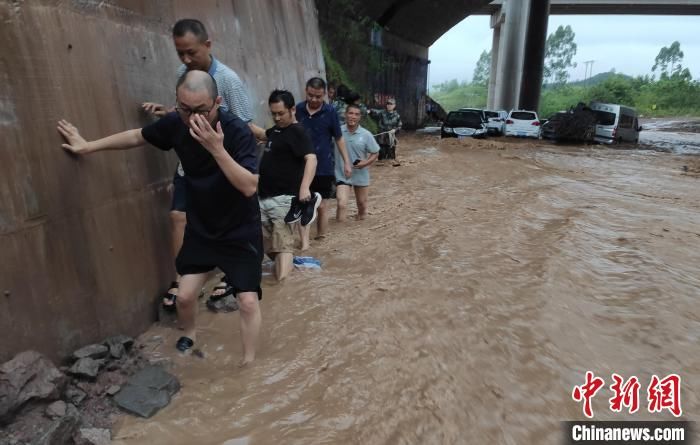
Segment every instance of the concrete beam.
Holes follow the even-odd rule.
[[[583,15],[587,14],[600,15],[700,15],[700,0],[580,0],[551,0],[550,14],[557,15]],[[491,15],[502,7],[504,0],[495,0],[480,10],[471,15]]]

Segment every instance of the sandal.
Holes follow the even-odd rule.
[[[178,289],[179,285],[177,281],[173,281],[164,295],[162,305],[165,310],[172,312],[174,312],[176,308],[176,300],[177,294],[171,292],[171,289]]]
[[[181,352],[185,352],[189,349],[194,345],[194,341],[190,338],[185,336],[179,338],[176,344],[176,349],[180,351]]]
[[[208,300],[214,302],[224,298],[227,296],[234,294],[234,288],[228,284],[222,281],[222,282],[216,285],[212,290],[212,292]],[[217,291],[225,291],[222,293],[215,294],[216,290]]]

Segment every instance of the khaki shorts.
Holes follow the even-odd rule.
[[[295,242],[293,227],[283,221],[290,208],[293,196],[287,195],[276,196],[259,200],[264,239],[265,251],[268,253],[293,253]]]

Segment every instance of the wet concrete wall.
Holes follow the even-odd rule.
[[[0,60],[0,315],[0,363],[22,350],[33,348],[57,359],[79,346],[119,333],[137,335],[155,319],[155,300],[173,277],[168,216],[170,197],[168,189],[177,158],[148,146],[126,152],[99,153],[82,158],[71,157],[60,148],[61,141],[55,129],[57,119],[66,118],[76,124],[88,139],[143,126],[149,119],[138,110],[141,102],[150,100],[173,105],[176,67],[180,64],[171,41],[170,28],[177,19],[188,17],[201,19],[209,29],[214,55],[237,71],[246,83],[255,104],[258,124],[269,123],[265,103],[270,90],[277,87],[289,88],[299,99],[307,77],[325,73],[318,33],[317,15],[313,0],[260,1],[256,0],[206,1],[125,0],[97,1],[88,0],[23,2],[0,0],[0,41],[4,42]]]
[[[405,39],[377,26],[372,20],[362,14],[362,2],[343,0],[316,0],[322,37],[327,45],[329,56],[339,63],[345,71],[349,80],[362,96],[365,104],[373,108],[383,108],[387,98],[394,97],[405,128],[415,128],[422,125],[425,115],[425,105],[427,86],[428,62],[428,48]],[[343,79],[328,79],[338,84]]]

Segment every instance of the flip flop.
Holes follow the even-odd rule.
[[[172,281],[168,289],[162,298],[163,298],[162,307],[167,311],[174,312],[176,309],[176,301],[177,295],[169,291],[171,289],[177,289],[179,286],[178,282]]]
[[[185,352],[189,349],[194,345],[194,341],[190,338],[185,336],[179,338],[176,344],[176,349],[177,349],[181,352]]]
[[[212,294],[210,295],[209,300],[214,302],[222,299],[229,295],[234,295],[234,288],[225,282],[221,282],[215,286],[212,290]],[[218,291],[224,290],[224,292],[220,294],[214,294],[214,291]]]

